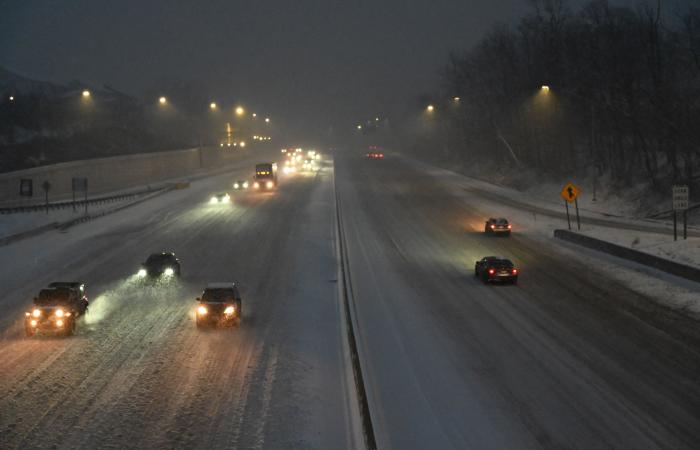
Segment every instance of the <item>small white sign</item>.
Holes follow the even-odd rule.
[[[689,203],[689,187],[686,185],[674,185],[672,190],[673,194],[673,211],[683,211],[688,209]]]

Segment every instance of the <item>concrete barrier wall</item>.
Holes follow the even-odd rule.
[[[589,248],[600,251],[663,271],[692,281],[700,282],[700,269],[662,258],[646,253],[618,245],[588,236],[567,230],[558,229],[554,231],[554,237],[564,240]]]
[[[49,193],[50,201],[64,200],[72,197],[72,177],[88,177],[89,196],[156,183],[169,179],[186,176],[199,170],[217,167],[234,161],[240,154],[240,150],[223,150],[217,148],[188,149],[172,151],[131,155],[67,162],[0,174],[0,203],[6,206],[40,203],[44,201],[44,193],[41,186],[45,180],[52,184]],[[32,179],[34,195],[31,199],[19,195],[20,179]]]

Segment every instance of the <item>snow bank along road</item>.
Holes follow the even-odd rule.
[[[472,206],[460,191],[459,198],[440,179],[401,159],[370,160],[348,156],[335,158],[335,175],[348,251],[359,347],[370,410],[379,449],[507,448],[700,448],[700,329],[698,323],[633,292],[592,267],[565,258],[555,249],[516,234],[507,239],[483,235],[483,220],[490,215],[481,198]],[[485,286],[473,276],[474,261],[486,255],[501,255],[512,258],[521,270],[518,286]]]
[[[54,447],[61,448],[143,447],[190,448],[361,448],[354,388],[347,360],[341,305],[337,298],[333,178],[343,221],[359,352],[376,441],[381,449],[518,448],[697,448],[700,442],[700,332],[696,323],[631,291],[599,271],[565,259],[558,251],[516,233],[510,238],[488,238],[480,232],[486,212],[481,199],[474,206],[433,175],[399,160],[369,161],[360,156],[339,156],[317,174],[283,180],[277,193],[234,195],[234,204],[222,208],[206,204],[211,193],[223,190],[244,173],[216,176],[97,221],[0,248],[0,331],[0,448]],[[92,308],[73,338],[22,338],[21,315],[38,288],[56,279],[88,281]],[[194,299],[206,282],[233,279],[242,283],[244,320],[240,329],[197,331],[193,322]],[[149,252],[172,248],[182,260],[183,280],[171,285],[142,287],[131,276]],[[519,286],[484,286],[472,276],[473,261],[489,253],[510,256],[522,270]]]
[[[354,419],[352,374],[348,369],[337,290],[332,169],[330,162],[316,174],[281,180],[277,193],[232,193],[233,205],[222,207],[206,204],[212,193],[230,189],[233,180],[251,176],[255,159],[251,157],[249,170],[212,177],[97,221],[72,228],[65,233],[53,232],[0,249],[0,329],[3,333],[0,343],[0,448],[308,448],[351,448],[361,446]],[[86,280],[91,302],[89,314],[78,323],[77,335],[67,339],[44,337],[24,339],[20,319],[34,294],[52,280]],[[240,329],[196,330],[192,316],[196,297],[207,282],[237,280],[242,287],[244,319]],[[169,285],[141,286],[131,276],[149,253],[165,249],[175,251],[182,263],[182,280]]]

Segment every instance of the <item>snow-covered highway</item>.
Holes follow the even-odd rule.
[[[244,158],[249,169],[217,175],[97,220],[62,231],[53,231],[0,248],[0,448],[363,448],[362,426],[351,365],[340,281],[349,283],[350,305],[373,429],[379,449],[517,448],[698,448],[700,442],[700,329],[697,322],[620,283],[604,271],[568,257],[554,246],[517,231],[508,239],[483,236],[483,219],[494,213],[478,192],[456,192],[451,182],[400,157],[369,161],[359,152],[345,151],[326,161],[319,171],[281,179],[279,190],[269,193],[232,193],[232,205],[210,205],[207,200],[215,192],[230,190],[231,181],[249,176],[256,161],[280,157],[278,152]],[[73,338],[24,338],[21,318],[36,292],[53,280],[85,280],[92,305]],[[208,281],[238,281],[242,289],[244,318],[240,329],[196,330],[193,317],[196,298]],[[133,275],[149,252],[173,250],[182,262],[182,280],[153,287],[137,283]],[[473,277],[474,262],[487,254],[510,257],[522,272],[517,286],[486,286]],[[336,199],[340,214],[347,279],[338,280]]]
[[[470,448],[698,448],[700,441],[700,329],[697,322],[666,308],[618,283],[601,271],[564,256],[557,249],[518,233],[509,238],[495,238],[483,235],[484,219],[494,214],[475,193],[472,202],[461,191],[458,195],[438,178],[399,158],[368,160],[358,157],[336,157],[336,181],[348,249],[359,349],[379,449]],[[474,262],[486,255],[509,256],[521,270],[518,286],[487,286],[473,276]]]
[[[232,205],[208,205],[211,193],[230,190],[233,180],[251,176],[255,162],[279,156],[278,150],[267,156],[248,156],[249,168],[193,183],[190,189],[175,191],[99,220],[69,229],[66,233],[53,232],[0,248],[1,273],[0,302],[2,308],[0,352],[0,448],[351,448],[360,446],[355,418],[352,375],[345,360],[347,354],[337,295],[331,162],[316,174],[281,180],[279,190],[272,193],[234,193]],[[53,280],[85,280],[91,303],[87,317],[79,322],[76,336],[69,338],[24,338],[21,318],[39,289]],[[242,289],[244,318],[241,328],[197,331],[192,317],[196,298],[208,281],[238,281]],[[135,284],[133,275],[149,252],[173,250],[182,262],[182,281],[169,285],[152,287]]]

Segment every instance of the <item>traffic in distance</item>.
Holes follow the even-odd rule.
[[[25,333],[27,337],[42,335],[71,336],[75,331],[78,319],[89,312],[85,283],[81,281],[59,282],[52,283],[39,291],[30,308],[25,314]],[[235,281],[222,282],[210,282],[196,300],[195,320],[197,328],[240,325],[242,321],[242,299]],[[181,277],[181,262],[173,251],[150,254],[135,273],[136,280],[146,283],[165,283]],[[474,276],[488,284],[499,283],[517,284],[520,271],[509,258],[499,256],[486,256],[475,262]],[[231,182],[231,188],[242,193],[270,191],[278,188],[278,162],[261,162],[256,164],[251,179],[236,179]],[[318,171],[322,157],[320,152],[298,148],[281,149],[283,173],[289,175]],[[498,236],[510,236],[513,227],[506,218],[489,218],[485,221],[484,234]],[[214,205],[227,205],[233,202],[233,195],[225,190],[212,194],[207,203]],[[370,160],[383,160],[386,156],[379,146],[371,145],[365,157]]]
[[[70,336],[74,334],[79,319],[89,312],[89,303],[86,291],[86,284],[82,281],[56,281],[41,289],[25,313],[24,326],[26,337],[32,337],[40,335],[53,336]],[[196,299],[195,321],[197,328],[227,327],[242,324],[242,299],[235,281],[226,282],[210,282],[204,288],[201,296]],[[181,261],[173,251],[162,251],[148,256],[135,273],[135,281],[161,286],[180,278],[182,274]],[[232,180],[230,185],[234,191],[254,193],[278,189],[278,162],[261,162],[255,165],[252,176],[248,179],[240,179]],[[285,174],[291,175],[299,171],[309,173],[319,170],[322,157],[320,152],[298,148],[282,149]],[[207,203],[213,205],[230,205],[233,201],[233,195],[227,191],[220,191],[212,194]]]
[[[479,279],[488,284],[499,283],[517,284],[518,278],[520,273],[511,260],[507,258],[498,256],[486,256],[475,262],[474,275]],[[485,221],[484,232],[486,235],[507,237],[511,235],[512,229],[512,224],[505,218],[495,218],[491,217]],[[370,145],[365,156],[367,160],[382,160],[386,157],[380,146],[374,145]]]

